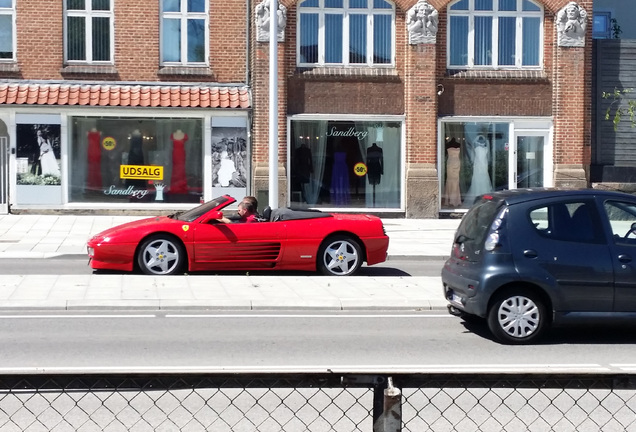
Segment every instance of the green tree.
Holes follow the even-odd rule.
[[[633,92],[632,88],[620,90],[615,87],[613,92],[602,92],[602,99],[611,99],[611,101],[605,112],[604,120],[612,120],[615,132],[623,116],[628,116],[631,124],[632,128],[636,126],[635,115],[636,105],[636,101],[627,98],[626,95]],[[627,107],[621,106],[623,102],[627,102]]]

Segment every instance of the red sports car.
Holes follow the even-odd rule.
[[[385,261],[389,242],[381,220],[377,216],[365,215],[335,214],[312,210],[294,210],[289,208],[265,209],[259,223],[224,223],[219,221],[223,216],[222,209],[237,201],[230,196],[224,195],[190,210],[166,216],[148,218],[114,227],[97,234],[87,242],[91,268],[126,271],[140,270],[144,273],[154,275],[168,275],[188,271],[233,270],[286,270],[319,271],[326,275],[341,276],[354,274],[364,262],[371,265]]]

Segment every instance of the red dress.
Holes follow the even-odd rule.
[[[186,172],[185,165],[185,150],[184,145],[188,138],[187,134],[184,133],[182,138],[178,140],[174,138],[173,133],[170,138],[173,142],[172,159],[172,172],[169,192],[173,194],[183,194],[188,193]]]
[[[101,148],[100,144],[101,140],[101,133],[98,131],[90,131],[88,134],[88,146],[87,159],[88,163],[87,182],[88,189],[102,189],[101,161]]]

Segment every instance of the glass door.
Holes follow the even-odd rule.
[[[511,155],[514,159],[511,164],[511,167],[514,171],[510,177],[510,189],[520,188],[541,187],[547,186],[546,182],[547,174],[545,159],[546,153],[545,149],[547,138],[547,134],[541,133],[524,134],[516,135],[516,147]]]

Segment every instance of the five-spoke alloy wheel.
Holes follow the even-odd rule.
[[[318,262],[318,268],[323,274],[331,276],[342,276],[354,274],[360,267],[363,261],[362,250],[357,241],[352,238],[345,236],[335,236],[326,240],[321,247],[319,251]]]
[[[185,252],[181,244],[177,241],[165,235],[156,235],[149,238],[143,242],[139,250],[137,259],[139,267],[143,273],[151,275],[171,275],[180,271],[185,259]]]

